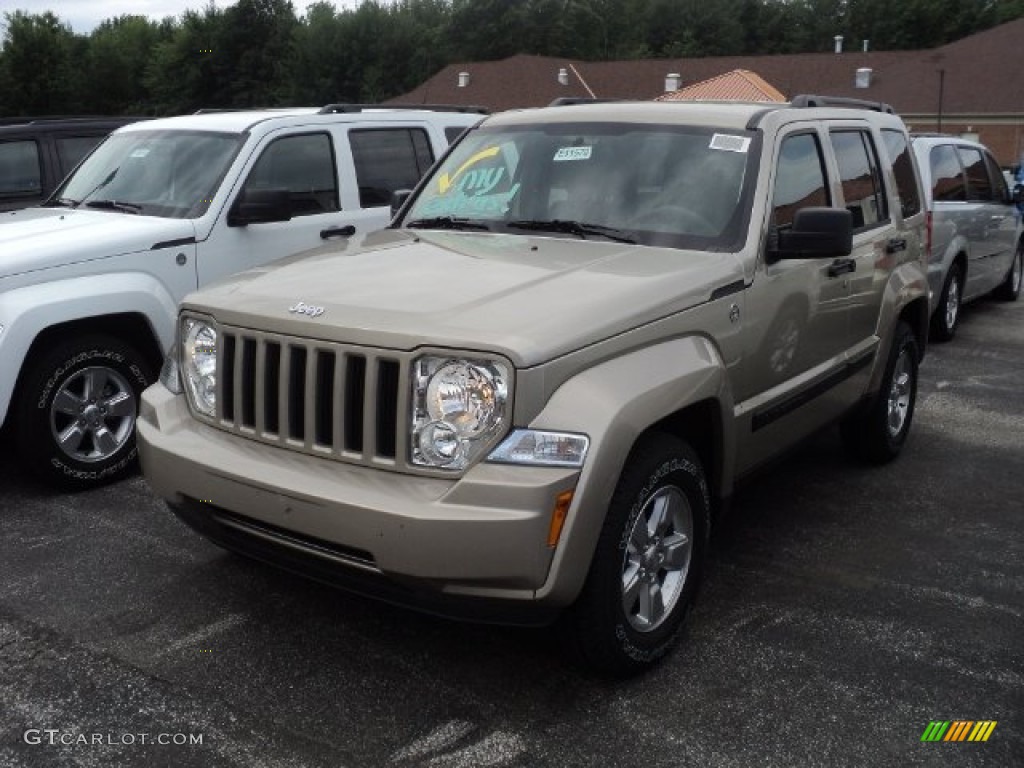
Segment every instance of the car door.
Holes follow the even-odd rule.
[[[739,472],[749,470],[840,414],[848,403],[833,383],[843,370],[847,339],[849,284],[847,273],[836,269],[838,259],[828,258],[772,260],[769,249],[761,257],[745,299],[744,356],[736,392],[741,429],[749,430],[749,439],[740,440]],[[796,213],[800,208],[834,205],[825,156],[826,137],[815,128],[797,127],[781,134],[773,151],[775,156],[767,239],[770,243],[777,232],[791,226]]]
[[[961,148],[961,158],[965,165],[971,198],[976,199],[984,207],[987,225],[985,231],[987,263],[985,273],[986,281],[981,287],[983,293],[991,290],[1001,283],[1009,270],[1016,248],[1017,220],[1015,206],[1009,202],[1008,192],[1001,171],[995,161],[987,151],[979,147]]]
[[[877,325],[887,280],[894,261],[919,252],[920,242],[918,234],[905,225],[900,211],[891,211],[878,145],[881,137],[864,124],[838,124],[829,127],[829,142],[834,155],[839,183],[840,204],[850,211],[853,218],[853,249],[844,282],[849,286],[849,308],[846,349],[851,361],[869,360],[878,347]],[[866,365],[858,370],[866,377],[870,371]],[[909,152],[904,145],[908,163]]]

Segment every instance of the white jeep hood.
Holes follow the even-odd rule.
[[[150,250],[157,243],[195,237],[195,228],[190,220],[169,219],[121,213],[113,211],[77,210],[65,208],[30,208],[0,214],[0,276],[11,276],[26,272]]]

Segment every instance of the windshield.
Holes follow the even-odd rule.
[[[170,218],[196,218],[205,213],[222,178],[242,143],[243,135],[194,131],[134,131],[111,136],[91,154],[53,196],[51,204]]]
[[[433,173],[400,224],[406,227],[502,231],[722,251],[740,246],[745,231],[759,145],[757,134],[738,130],[627,123],[573,123],[487,128],[471,131]]]

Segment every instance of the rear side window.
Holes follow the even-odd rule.
[[[250,189],[288,189],[291,199],[293,216],[311,215],[340,210],[335,161],[330,137],[326,134],[317,133],[284,137],[276,140],[267,147],[253,168],[246,182],[243,194]]]
[[[361,207],[365,208],[389,205],[392,193],[401,189],[412,189],[431,165],[434,159],[428,136],[423,129],[413,128],[373,129],[351,131],[349,137],[356,173]]]
[[[463,126],[448,126],[444,128],[445,136],[448,143],[451,144],[465,132],[467,128]]]
[[[958,155],[953,145],[940,145],[932,148],[929,158],[932,181],[932,196],[935,201],[966,201],[966,182]]]
[[[830,140],[837,160],[845,205],[852,215],[854,231],[869,229],[887,220],[889,216],[876,153],[870,133],[858,131],[835,131],[830,133]]]
[[[798,134],[785,138],[780,149],[773,198],[773,224],[778,227],[791,227],[796,212],[801,208],[829,206],[831,202],[828,193],[822,152],[817,136],[813,134]]]
[[[55,141],[63,175],[67,174],[105,137],[101,136],[68,136],[66,137],[58,137]]]
[[[902,217],[906,218],[917,214],[921,209],[921,201],[917,177],[914,170],[909,144],[906,136],[901,131],[882,129],[882,135],[892,166],[901,208]]]
[[[42,180],[38,145],[34,140],[22,141],[0,142],[0,197],[17,197],[42,194]]]
[[[1003,201],[1008,195],[1007,181],[1000,168],[992,156],[987,152],[983,152],[984,159],[994,186],[994,198],[998,201]]]
[[[994,200],[994,190],[981,151],[975,148],[965,147],[959,147],[958,152],[966,173],[968,185],[968,200],[988,202]]]

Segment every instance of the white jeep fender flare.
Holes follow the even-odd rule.
[[[160,282],[151,276],[140,272],[129,272],[77,277],[47,282],[13,289],[0,294],[0,424],[5,420],[17,380],[31,345],[40,333],[51,327],[67,322],[116,314],[132,313],[144,315],[165,353],[173,342],[177,303]]]

